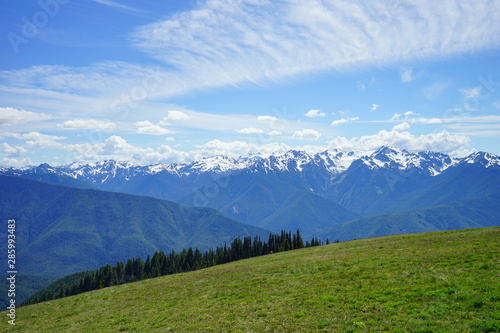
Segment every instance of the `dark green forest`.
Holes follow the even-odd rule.
[[[114,266],[108,264],[97,269],[73,274],[58,280],[38,292],[21,305],[28,305],[79,294],[85,292],[121,284],[129,283],[162,276],[196,270],[244,259],[285,251],[322,245],[320,239],[314,238],[304,243],[299,229],[294,233],[283,231],[278,234],[270,234],[267,242],[258,237],[247,236],[242,239],[238,237],[233,240],[231,244],[209,250],[203,253],[197,248],[184,249],[180,252],[171,251],[168,255],[161,251],[156,251],[152,256],[148,256],[145,261],[140,258],[129,259],[124,263],[120,261]]]

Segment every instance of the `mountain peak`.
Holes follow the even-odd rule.
[[[58,167],[53,167],[44,162],[38,166],[20,169],[10,168],[0,169],[0,173],[5,175],[42,174],[56,174],[101,184],[110,180],[130,179],[136,176],[152,175],[160,173],[172,174],[181,177],[187,176],[191,174],[212,173],[227,174],[245,170],[251,172],[273,173],[278,172],[302,172],[306,170],[322,170],[332,175],[342,174],[356,161],[373,170],[383,169],[394,170],[403,170],[414,169],[434,176],[438,175],[446,169],[459,163],[474,163],[487,168],[492,167],[500,167],[500,157],[486,152],[475,152],[464,158],[453,158],[444,153],[426,151],[414,153],[402,149],[383,146],[369,155],[363,155],[357,152],[336,149],[326,150],[316,154],[294,149],[285,152],[266,155],[255,154],[236,158],[220,155],[209,157],[205,157],[190,163],[159,163],[146,166],[138,166],[130,162],[123,161],[107,160],[84,164],[76,162]]]
[[[500,167],[500,156],[494,155],[490,153],[484,152],[475,152],[464,158],[463,163],[474,164],[479,164],[485,167],[485,168],[494,167]]]
[[[375,151],[372,155],[376,155],[385,154],[385,155],[392,154],[408,154],[408,151],[402,149],[386,146],[381,146],[380,148]]]

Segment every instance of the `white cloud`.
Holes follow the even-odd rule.
[[[0,126],[2,125],[6,126],[11,125],[21,124],[30,122],[34,122],[49,119],[53,118],[49,115],[44,113],[37,113],[29,111],[14,109],[16,108],[6,107],[7,108],[0,107]]]
[[[266,133],[267,135],[272,136],[277,136],[282,134],[282,132],[274,130],[272,131],[270,131]]]
[[[18,157],[26,153],[26,149],[21,146],[10,146],[10,145],[6,143],[2,143],[0,146],[0,151],[4,154],[9,157]]]
[[[136,131],[136,133],[142,134],[155,135],[167,135],[176,133],[172,131],[164,128],[158,125],[146,125],[148,126],[139,127]]]
[[[303,130],[295,131],[293,135],[293,138],[304,140],[317,140],[321,137],[321,133],[313,129],[305,129]]]
[[[73,120],[68,120],[61,124],[57,124],[57,127],[61,129],[70,130],[86,129],[91,130],[109,130],[113,129],[116,125],[114,122],[98,120],[96,119],[75,119]]]
[[[403,114],[405,117],[416,116],[420,115],[412,111],[406,111],[408,112],[404,112]]]
[[[338,120],[332,121],[331,126],[339,126],[339,125],[347,123],[353,121],[359,120],[359,117],[355,117],[349,118],[350,117],[346,117]]]
[[[314,109],[312,109],[305,113],[304,116],[309,118],[324,117],[326,116],[326,113],[319,111],[321,110]]]
[[[397,113],[395,113],[391,118],[390,120],[399,120],[401,116],[401,114]]]
[[[127,12],[132,13],[138,14],[142,13],[142,11],[132,7],[118,3],[114,1],[108,0],[91,0],[93,1],[100,4],[110,7],[127,11]]]
[[[26,141],[26,144],[31,148],[59,148],[64,145],[56,140],[62,140],[67,138],[65,137],[50,135],[48,135],[37,132],[31,132],[24,134],[6,132],[1,134],[3,135],[1,136],[10,137],[17,139]]]
[[[173,110],[169,110],[167,113],[167,116],[163,118],[163,121],[170,122],[170,121],[187,120],[191,119],[191,117],[189,115],[182,111]]]
[[[195,10],[182,12],[168,19],[140,27],[131,36],[136,47],[169,64],[176,66],[186,73],[198,73],[198,82],[203,86],[230,84],[247,81],[258,82],[262,80],[285,78],[296,74],[328,69],[341,69],[367,63],[388,63],[393,61],[446,56],[477,49],[492,48],[500,42],[500,29],[492,12],[496,12],[499,5],[483,0],[468,6],[457,0],[438,5],[435,1],[425,0],[416,3],[408,0],[392,5],[376,2],[361,2],[353,3],[347,0],[325,2],[281,1],[274,2],[249,0],[236,2],[227,0],[212,0],[201,3]]]
[[[486,0],[468,1],[451,0],[444,3],[428,0],[417,1],[404,0],[388,4],[376,1],[352,2],[348,0],[303,2],[298,0],[282,1],[248,0],[235,1],[223,0],[198,1],[194,9],[180,12],[160,21],[139,27],[130,35],[133,45],[139,50],[147,53],[167,65],[163,67],[144,66],[118,61],[99,62],[88,66],[74,67],[58,65],[34,66],[17,70],[0,71],[2,98],[16,96],[10,100],[29,99],[32,106],[46,105],[53,110],[56,103],[59,110],[77,109],[77,105],[90,105],[89,111],[98,114],[108,109],[126,114],[137,108],[139,102],[147,99],[176,96],[195,90],[240,84],[248,82],[265,83],[328,70],[341,70],[406,61],[425,60],[496,48],[500,45],[500,27],[496,16],[500,3]],[[98,0],[116,8],[117,1]],[[436,96],[436,89],[430,89],[427,96]]]
[[[457,134],[452,134],[444,130],[438,133],[433,133],[416,136],[408,132],[390,131],[383,130],[375,134],[348,139],[344,137],[339,137],[335,138],[329,142],[328,149],[340,148],[346,150],[351,150],[363,152],[370,152],[377,149],[382,146],[387,146],[405,149],[412,151],[429,151],[452,152],[461,149],[469,144],[470,138],[466,136]]]
[[[215,139],[205,143],[205,144],[196,146],[199,150],[195,152],[191,152],[190,156],[195,159],[208,156],[223,155],[233,157],[237,157],[243,155],[260,153],[258,154],[269,154],[277,152],[285,152],[291,149],[290,147],[285,144],[275,142],[258,145],[241,141],[234,141],[226,142]]]
[[[245,128],[237,130],[237,133],[244,134],[261,134],[265,132],[263,129],[255,128],[253,127],[249,127],[251,128]]]
[[[404,131],[409,129],[410,127],[410,125],[406,122],[404,122],[400,124],[394,126],[392,130],[395,131]]]
[[[147,120],[143,120],[145,121],[140,121],[135,123],[135,125],[139,126],[140,127],[150,126],[154,125],[153,123]]]
[[[30,158],[24,158],[20,159],[16,158],[4,157],[0,159],[0,165],[7,166],[9,166],[19,168],[29,165],[31,165],[33,164]]]
[[[258,116],[257,119],[259,121],[279,121],[280,119],[274,116],[266,115],[260,115],[262,116]]]
[[[411,123],[430,124],[440,124],[442,123],[451,121],[451,119],[435,118],[413,118],[412,120],[411,118]]]
[[[381,106],[377,104],[376,104],[372,104],[371,107],[371,111],[375,111]]]
[[[87,143],[66,145],[65,150],[78,154],[77,159],[91,161],[96,161],[108,159],[112,159],[122,161],[129,161],[141,164],[149,164],[157,162],[171,161],[180,162],[184,161],[190,157],[188,153],[175,150],[167,145],[161,145],[156,149],[148,147],[145,148],[132,145],[120,136],[111,136],[100,143],[93,144]]]

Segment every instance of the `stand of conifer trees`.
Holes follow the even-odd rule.
[[[117,261],[116,267],[108,264],[97,269],[85,272],[84,276],[80,277],[82,273],[77,273],[79,277],[76,282],[73,275],[59,280],[38,292],[29,299],[25,301],[22,305],[32,304],[73,295],[106,287],[123,284],[166,275],[196,270],[248,258],[285,251],[322,245],[319,239],[314,238],[304,244],[299,230],[294,233],[282,231],[278,234],[270,234],[266,243],[258,237],[235,238],[231,244],[209,250],[203,253],[197,248],[184,249],[180,252],[171,251],[168,255],[161,251],[157,251],[144,262],[140,257],[135,259],[128,259],[125,264]]]

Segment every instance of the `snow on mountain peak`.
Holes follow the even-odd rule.
[[[237,160],[233,158],[219,155],[212,157],[206,157],[191,163],[189,166],[190,168],[199,172],[225,172],[242,169],[246,167],[246,165],[243,161],[239,159]]]
[[[309,153],[305,151],[295,150],[267,155],[251,155],[235,158],[224,156],[205,157],[190,163],[159,163],[146,166],[137,166],[130,162],[108,160],[84,164],[76,163],[55,167],[45,164],[35,167],[20,169],[9,168],[0,169],[1,174],[19,175],[28,173],[41,174],[59,174],[77,179],[82,179],[95,183],[103,183],[115,178],[128,180],[135,176],[146,175],[152,175],[164,172],[182,177],[192,174],[210,173],[227,174],[240,171],[272,173],[279,172],[319,172],[323,170],[332,175],[344,173],[356,160],[373,170],[385,169],[392,170],[401,170],[418,169],[434,177],[455,164],[470,163],[479,164],[486,168],[495,167],[500,167],[500,156],[483,152],[477,152],[463,158],[453,158],[443,153],[426,151],[415,153],[401,149],[384,146],[370,154],[334,149],[316,153]]]
[[[472,164],[473,163],[479,164],[485,167],[485,168],[496,167],[500,167],[500,156],[495,155],[485,152],[475,152],[464,158],[463,162],[466,163]]]
[[[435,152],[425,152],[411,153],[403,149],[386,147],[382,147],[368,156],[363,156],[361,159],[363,163],[371,169],[392,169],[407,170],[413,168],[420,169],[434,176],[439,174],[449,167],[457,163],[457,159],[452,159],[449,155]]]

